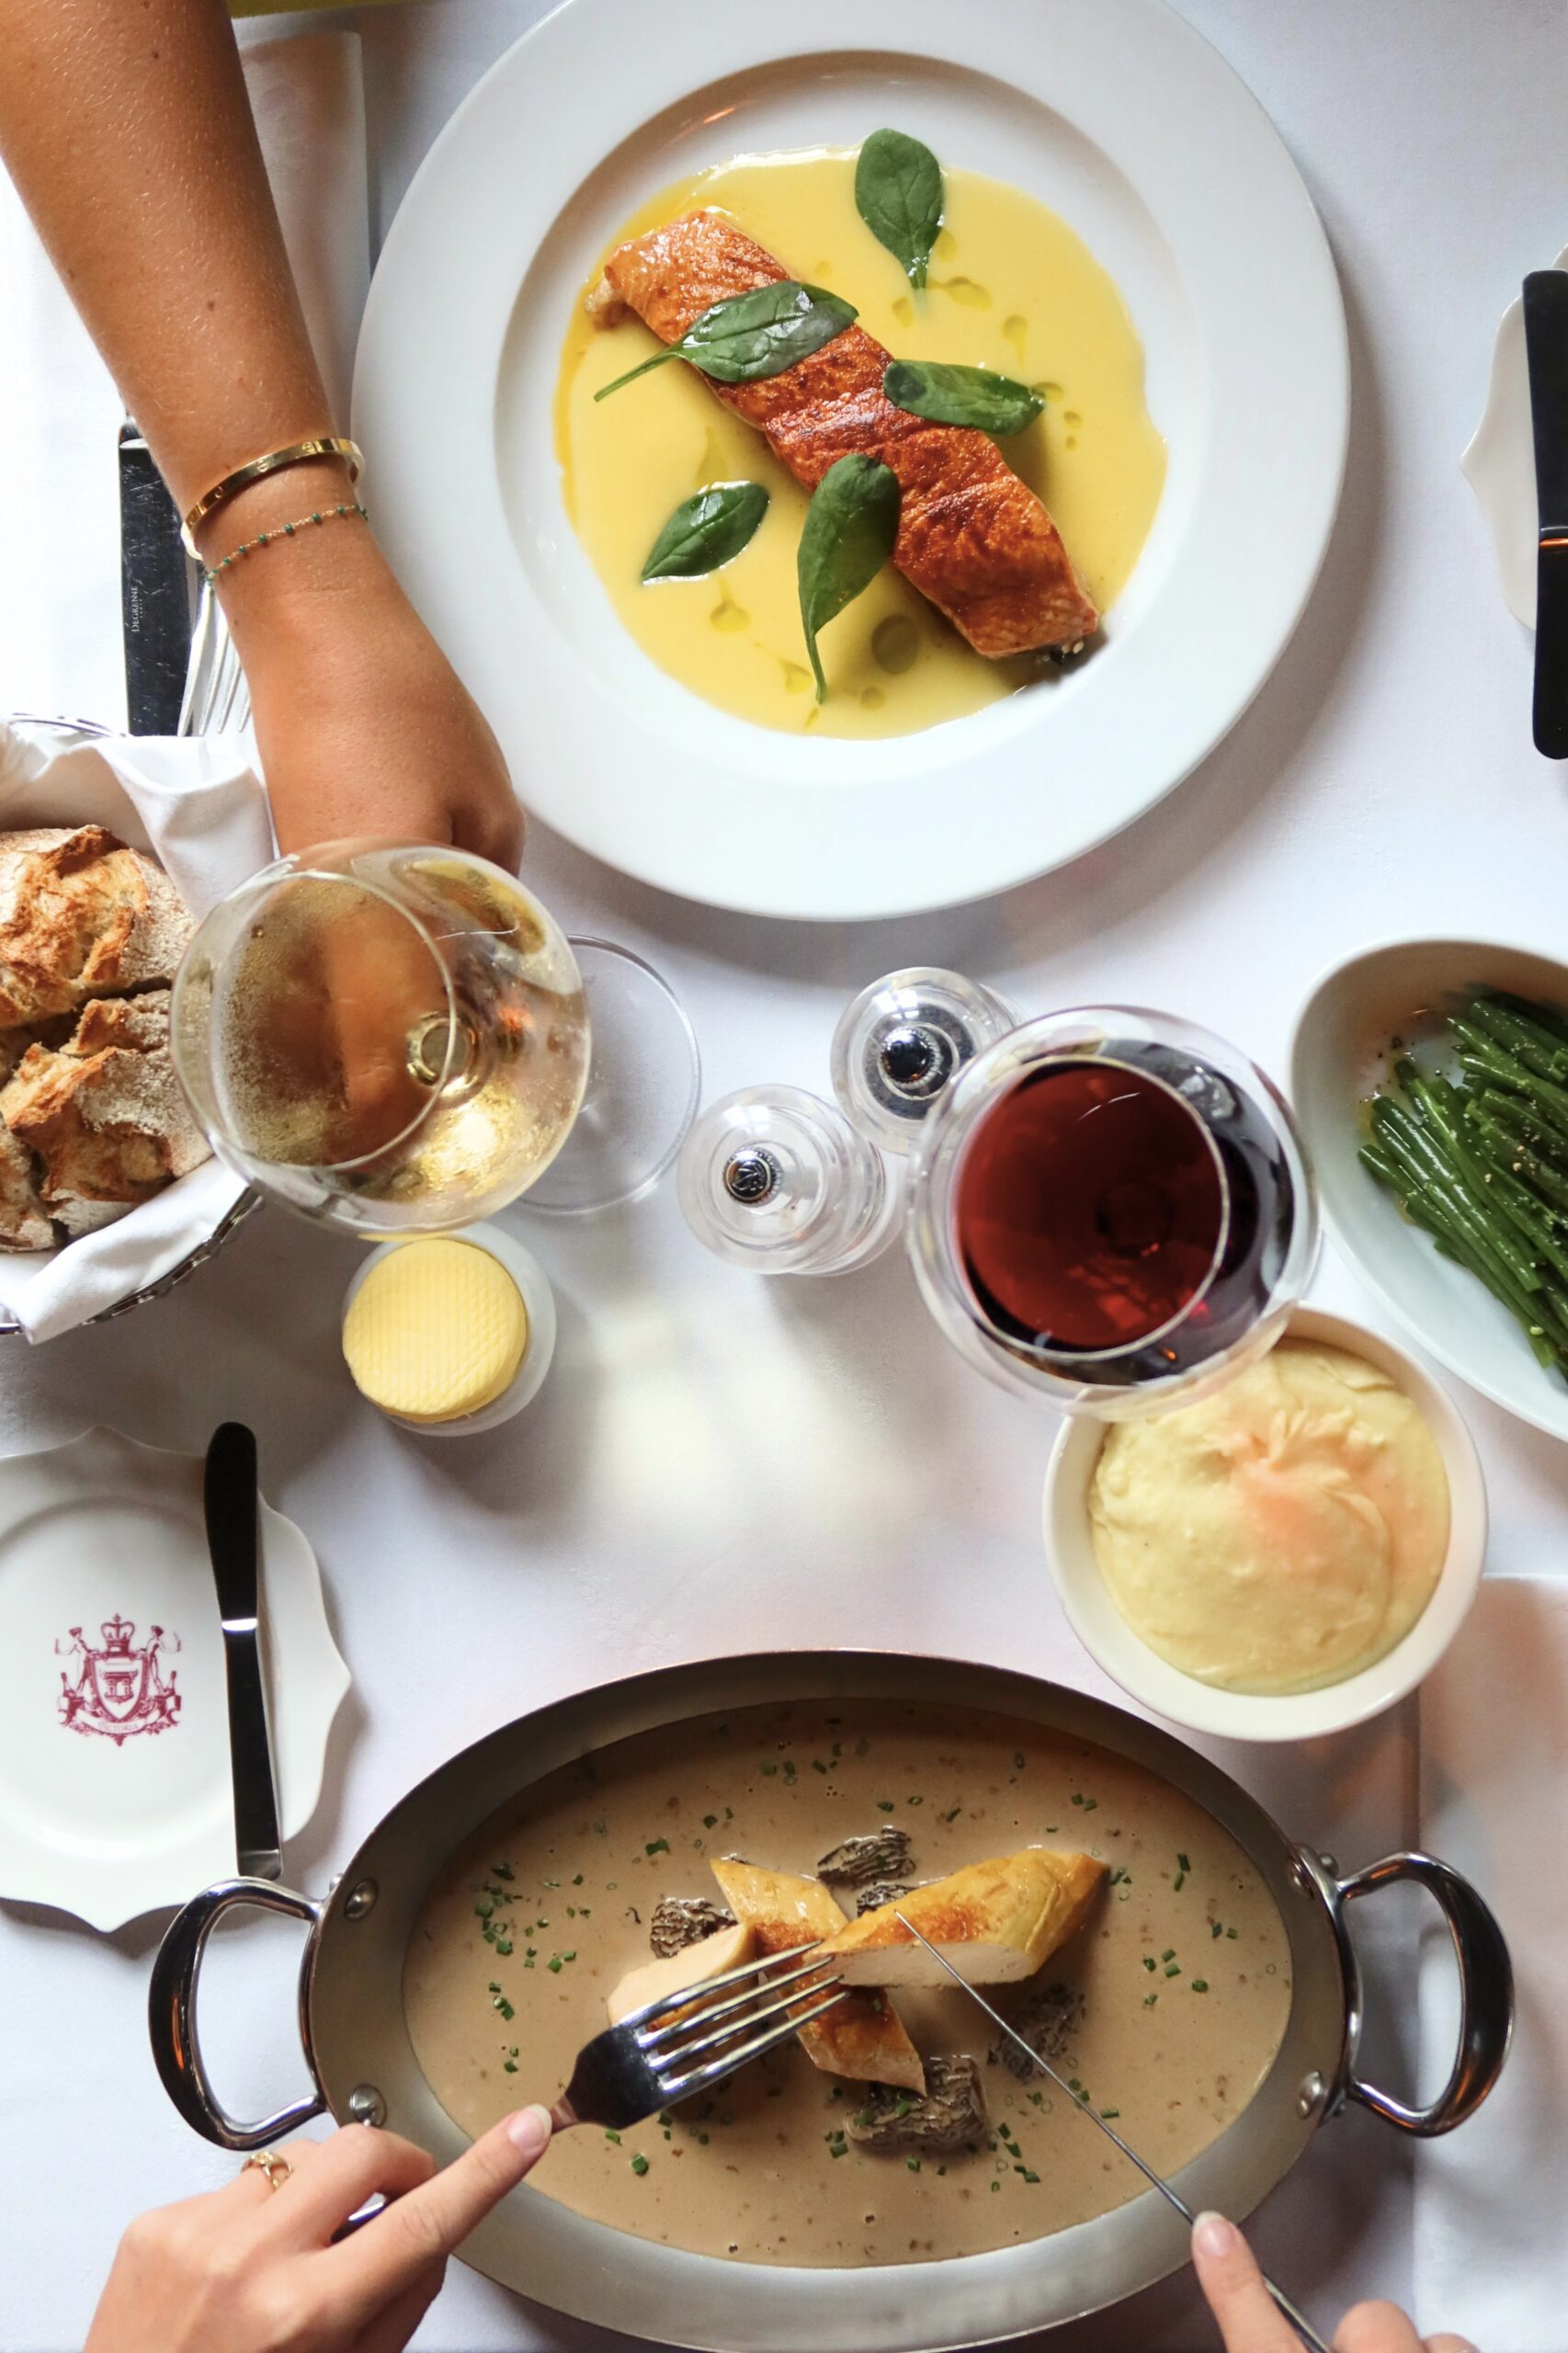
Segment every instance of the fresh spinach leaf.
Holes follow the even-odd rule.
[[[643,584],[668,578],[688,579],[703,576],[721,567],[741,552],[760,525],[768,505],[768,492],[753,481],[710,484],[676,507],[663,527],[641,572]]]
[[[825,699],[826,684],[817,646],[818,632],[868,586],[892,552],[898,530],[901,499],[898,480],[888,466],[858,451],[839,459],[820,480],[811,500],[798,553],[798,584],[802,623],[819,704]]]
[[[840,335],[858,315],[854,307],[834,293],[801,281],[786,279],[769,283],[710,306],[677,340],[595,393],[596,402],[671,359],[683,359],[710,378],[725,382],[751,381],[776,376]]]
[[[857,165],[854,192],[858,211],[872,233],[900,261],[913,287],[925,289],[929,257],[942,223],[944,196],[940,165],[932,151],[917,140],[892,129],[875,131],[862,144]]]
[[[941,424],[975,428],[994,436],[1007,436],[1022,430],[1040,414],[1044,404],[1040,395],[1011,378],[980,367],[928,361],[892,360],[885,370],[882,390],[892,404],[915,415]]]

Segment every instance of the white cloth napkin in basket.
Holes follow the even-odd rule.
[[[271,858],[274,846],[266,796],[241,742],[93,739],[0,723],[0,831],[97,823],[159,858],[196,917]],[[71,1329],[169,1273],[212,1233],[244,1189],[241,1180],[210,1160],[113,1224],[48,1253],[0,1254],[0,1306],[35,1341]]]
[[[1562,1791],[1568,1785],[1568,1580],[1488,1577],[1462,1636],[1423,1688],[1420,1702],[1422,1844],[1469,1876],[1496,1914],[1512,1952],[1517,1997],[1514,2044],[1500,2084],[1480,2113],[1450,2135],[1418,2148],[1415,2175],[1415,2305],[1421,2332],[1456,2331],[1491,2353],[1562,2353],[1568,2341],[1568,2016],[1564,2001],[1564,1955],[1568,1953],[1568,1874],[1562,1853]],[[1452,1955],[1447,1932],[1435,1920],[1422,1948],[1420,2006],[1423,2097],[1439,2084],[1455,2045],[1456,2012]]]

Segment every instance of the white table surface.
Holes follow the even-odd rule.
[[[335,1341],[354,1248],[269,1211],[178,1295],[98,1332],[0,1352],[0,1449],[59,1441],[100,1420],[149,1442],[199,1449],[218,1417],[242,1415],[258,1429],[267,1493],[312,1535],[356,1687],[335,1736],[321,1812],[288,1855],[288,1879],[315,1892],[408,1784],[484,1729],[585,1682],[692,1655],[792,1643],[899,1643],[1096,1682],[1055,1608],[1040,1552],[1039,1498],[1051,1418],[988,1387],[937,1341],[898,1256],[842,1283],[768,1282],[725,1269],[688,1237],[668,1184],[650,1204],[583,1226],[523,1221],[559,1286],[561,1346],[546,1392],[526,1417],[487,1438],[440,1447],[398,1435],[355,1398]],[[1568,828],[1562,779],[1528,744],[1529,646],[1504,609],[1457,456],[1480,411],[1494,321],[1525,270],[1551,258],[1568,233],[1568,193],[1555,162],[1568,109],[1568,51],[1557,0],[1318,0],[1312,8],[1184,0],[1277,119],[1323,211],[1344,278],[1356,380],[1350,468],[1338,527],[1307,619],[1249,714],[1176,798],[1074,869],[986,904],[916,921],[835,929],[750,922],[646,892],[535,832],[529,876],[571,928],[597,927],[650,955],[681,991],[699,1031],[709,1095],[767,1077],[825,1089],[827,1040],[842,1001],[878,971],[911,961],[958,964],[1028,1007],[1108,998],[1160,1003],[1211,1024],[1279,1070],[1292,1011],[1326,960],[1387,932],[1449,927],[1550,943],[1560,937]],[[0,1904],[0,2347],[12,2353],[78,2347],[117,2234],[134,2210],[217,2183],[233,2164],[178,2122],[153,2078],[142,2018],[156,1921],[103,1938],[54,1914]],[[40,392],[54,474],[102,478],[103,517],[63,546],[32,531],[9,546],[0,585],[0,706],[119,713],[109,451],[61,427]],[[1257,2241],[1322,2323],[1360,2295],[1409,2291],[1411,2159],[1392,2134],[1358,2111],[1328,2129],[1258,2221]],[[421,153],[473,78],[538,12],[527,0],[438,0],[362,14],[376,231],[388,222]],[[1413,1836],[1416,1722],[1412,1709],[1318,1754],[1226,1758],[1292,1829],[1356,1863]],[[295,2087],[287,1935],[251,1923],[215,1947],[209,2042],[232,2103],[260,2108]],[[1494,1569],[1558,1574],[1568,1452],[1464,1392],[1492,1490]],[[416,2342],[445,2353],[619,2343],[531,2307],[457,2268]],[[1198,2347],[1214,2341],[1188,2285],[1178,2281],[1052,2346]],[[1389,2077],[1407,2080],[1415,1915],[1397,1897],[1375,1932],[1377,1975],[1392,1990],[1375,2044]],[[63,658],[29,618],[53,595],[89,617]],[[1312,1294],[1324,1304],[1381,1320],[1330,1253]],[[27,367],[26,320],[5,364]]]

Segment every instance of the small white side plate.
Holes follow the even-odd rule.
[[[0,1461],[0,1894],[56,1906],[106,1930],[186,1897],[235,1869],[225,1683],[217,1600],[205,1541],[201,1458],[165,1452],[100,1428],[64,1447]],[[263,1504],[260,1514],[263,1656],[285,1839],[303,1829],[319,1798],[328,1732],[351,1678],[328,1630],[317,1562],[301,1529]]]
[[[1517,296],[1505,312],[1496,335],[1487,399],[1481,421],[1460,460],[1491,533],[1505,600],[1524,627],[1534,630],[1536,615],[1536,565],[1538,522],[1531,412],[1521,301]],[[1562,249],[1552,267],[1568,269],[1568,247]]]

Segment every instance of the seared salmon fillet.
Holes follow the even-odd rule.
[[[803,484],[812,488],[837,460],[858,450],[886,463],[899,480],[903,505],[893,560],[911,583],[951,620],[977,652],[993,659],[1037,649],[1074,646],[1097,628],[1098,615],[1075,575],[1061,538],[1044,505],[1006,463],[992,439],[976,430],[930,423],[893,406],[881,390],[890,354],[857,324],[775,378],[732,385],[707,380],[716,396],[764,434],[776,455]],[[711,305],[790,275],[776,259],[719,211],[702,209],[620,245],[606,260],[604,280],[589,298],[590,313],[607,323],[627,305],[666,344],[674,342]]]

